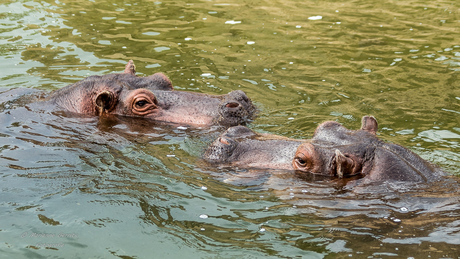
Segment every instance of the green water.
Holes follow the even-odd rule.
[[[372,114],[379,122],[379,136],[385,140],[403,145],[457,177],[460,173],[460,4],[457,0],[433,1],[236,1],[56,1],[1,1],[0,6],[0,210],[0,254],[9,258],[256,258],[266,257],[297,258],[456,258],[460,256],[460,195],[456,187],[445,184],[422,186],[381,186],[376,191],[339,189],[322,182],[304,182],[285,172],[257,172],[264,177],[241,180],[242,170],[209,168],[199,160],[200,151],[216,135],[208,129],[183,129],[170,125],[147,126],[148,122],[120,118],[116,121],[100,121],[96,118],[80,118],[32,110],[21,95],[34,89],[48,91],[60,88],[89,76],[121,72],[129,59],[134,60],[139,76],[162,72],[172,80],[175,89],[212,94],[223,94],[236,89],[244,90],[260,108],[259,116],[251,126],[254,130],[296,138],[309,138],[318,124],[326,120],[335,120],[352,129],[359,128],[362,115]]]

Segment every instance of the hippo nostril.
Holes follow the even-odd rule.
[[[219,141],[223,144],[228,145],[230,144],[226,139],[221,137],[220,139],[219,137]]]
[[[234,102],[230,102],[225,105],[227,108],[236,108],[240,106],[239,103]]]

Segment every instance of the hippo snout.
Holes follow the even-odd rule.
[[[222,106],[221,107],[221,114],[229,119],[242,117],[246,117],[248,116],[248,112],[247,111],[242,104],[236,101],[227,101],[229,102],[224,102]]]
[[[222,136],[217,139],[209,146],[204,155],[204,157],[208,162],[215,163],[220,163],[227,162],[228,159],[232,156],[233,152],[237,145],[237,142],[233,139],[226,136]]]
[[[255,108],[252,102],[243,91],[239,90],[235,90],[226,95],[221,104],[219,110],[219,123],[222,125],[238,125],[243,124],[254,119],[255,115]]]

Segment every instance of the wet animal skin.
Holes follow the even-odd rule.
[[[252,102],[243,91],[238,90],[222,95],[212,95],[174,90],[172,83],[164,74],[160,73],[145,77],[139,77],[135,75],[135,64],[131,61],[126,65],[124,73],[96,76],[92,76],[53,92],[47,101],[58,109],[74,113],[99,116],[118,115],[124,116],[141,117],[159,121],[198,126],[222,125],[226,127],[245,124],[253,120],[256,115],[256,109]]]
[[[230,128],[210,145],[204,154],[204,160],[210,163],[225,166],[234,166],[242,168],[257,168],[295,170],[299,176],[308,174],[321,175],[334,178],[358,178],[365,177],[370,181],[392,180],[401,181],[427,182],[437,180],[444,172],[427,162],[411,151],[399,145],[384,142],[377,137],[378,124],[376,119],[371,116],[363,116],[361,129],[351,131],[335,121],[328,121],[319,125],[311,139],[301,140],[290,139],[268,134],[258,134],[248,128],[240,126]]]

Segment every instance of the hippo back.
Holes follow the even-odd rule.
[[[443,172],[438,168],[426,161],[416,154],[409,150],[401,146],[394,144],[384,143],[378,146],[375,150],[373,167],[371,172],[368,177],[367,181],[391,180],[398,181],[429,182],[439,180]]]

